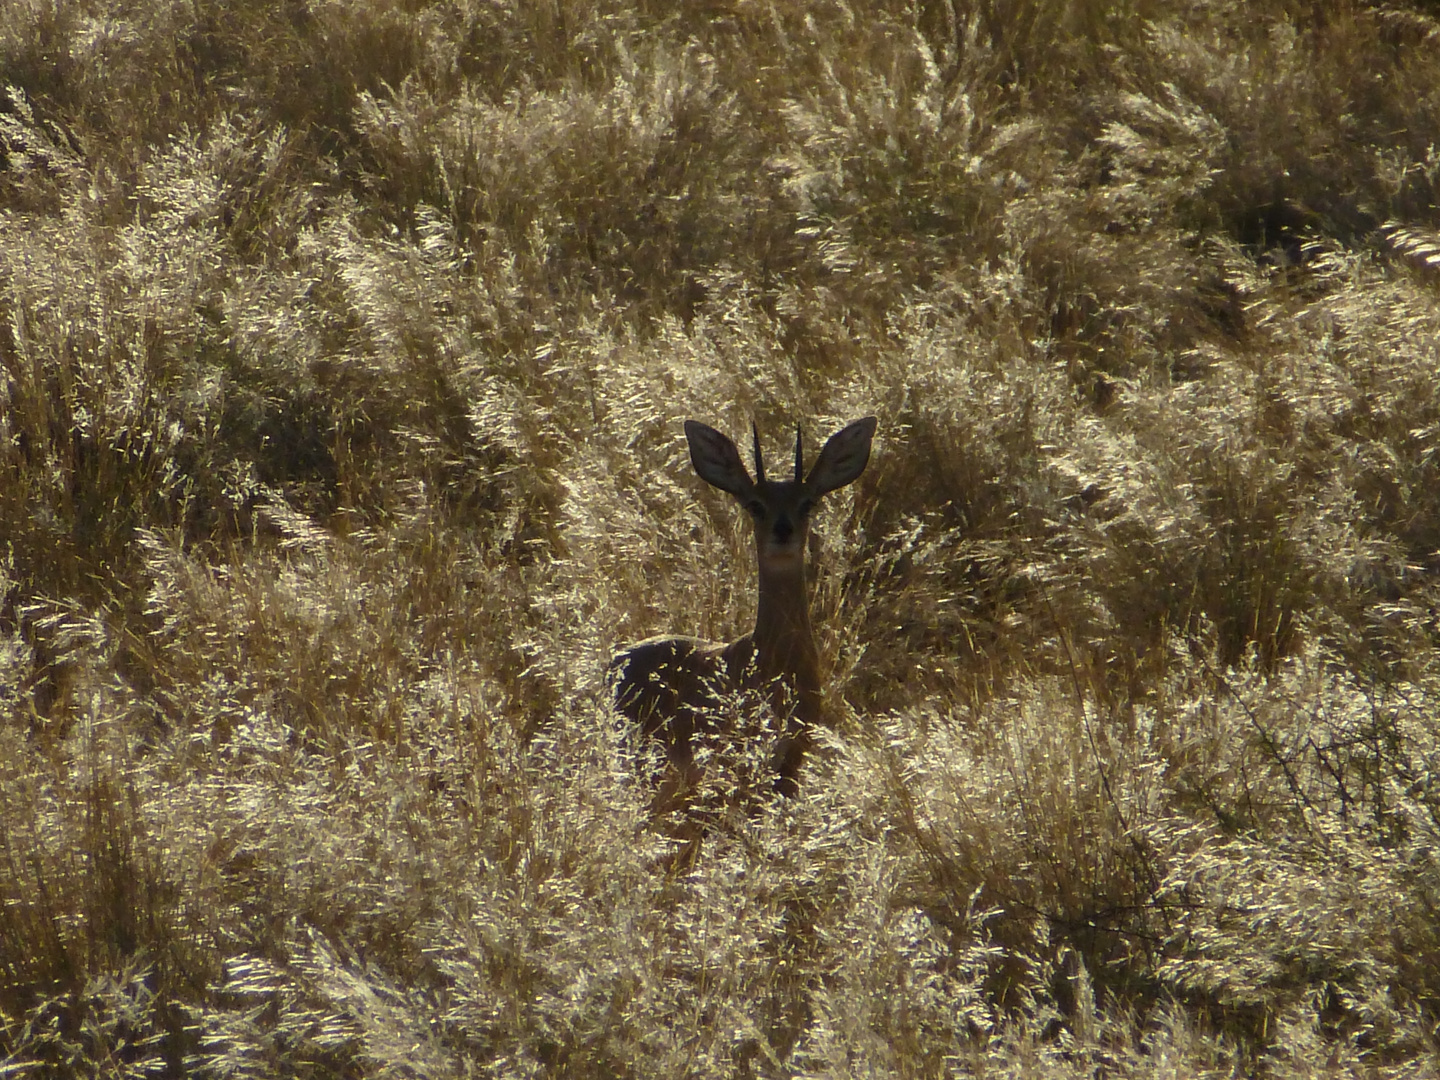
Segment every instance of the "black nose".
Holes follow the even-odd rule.
[[[780,543],[785,543],[793,534],[795,530],[793,525],[787,516],[781,516],[774,522],[773,529],[773,534],[776,541]]]

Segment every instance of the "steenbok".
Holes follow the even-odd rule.
[[[610,665],[618,710],[639,726],[643,735],[660,740],[677,775],[666,782],[672,793],[694,787],[701,777],[694,760],[693,737],[720,725],[724,696],[742,691],[762,691],[767,697],[783,731],[772,754],[776,790],[786,795],[796,794],[802,761],[823,711],[822,676],[809,614],[805,562],[809,518],[821,496],[855,481],[867,466],[877,420],[870,416],[851,423],[830,437],[807,476],[804,472],[801,436],[797,427],[793,480],[766,480],[758,432],[752,425],[756,477],[750,477],[731,438],[694,419],[684,423],[692,464],[702,480],[732,495],[750,516],[754,529],[759,588],[755,630],[730,644],[687,637],[659,637],[640,642],[617,655]]]

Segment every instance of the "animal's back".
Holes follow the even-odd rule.
[[[754,666],[751,636],[747,635],[728,645],[687,636],[654,637],[640,642],[619,653],[610,664],[617,709],[639,727],[643,736],[660,738],[674,764],[686,768],[692,760],[692,736],[715,720],[723,696],[742,687]]]

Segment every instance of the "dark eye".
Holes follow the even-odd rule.
[[[804,498],[799,501],[796,506],[796,513],[798,517],[806,517],[813,507],[814,503],[812,499]]]
[[[765,513],[765,507],[763,503],[758,500],[751,500],[745,505],[745,509],[753,516],[758,519],[764,517]]]

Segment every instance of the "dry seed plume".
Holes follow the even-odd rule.
[[[765,690],[784,727],[772,758],[776,790],[791,796],[797,789],[797,777],[815,725],[822,718],[822,678],[809,615],[804,556],[810,515],[821,496],[855,481],[867,466],[877,419],[870,416],[853,422],[830,437],[808,475],[804,474],[801,435],[797,426],[793,480],[766,480],[758,432],[752,424],[756,477],[750,478],[734,442],[721,432],[692,419],[684,425],[694,469],[704,481],[732,495],[750,516],[754,527],[759,585],[758,612],[754,631],[729,644],[686,637],[659,637],[640,642],[617,655],[610,665],[617,707],[648,736],[661,740],[676,775],[670,782],[684,789],[700,779],[693,758],[692,737],[714,724],[722,695],[739,689]]]

